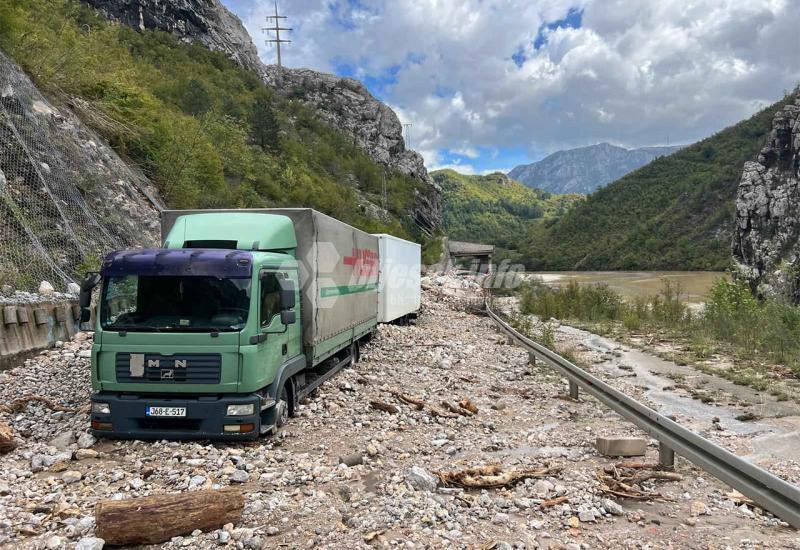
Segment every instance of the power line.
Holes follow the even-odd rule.
[[[280,19],[287,19],[287,17],[278,14],[277,0],[275,0],[275,15],[266,16],[268,24],[272,24],[275,26],[269,26],[262,29],[263,32],[274,32],[275,34],[274,38],[270,37],[273,35],[268,35],[269,37],[266,41],[267,45],[275,44],[277,49],[277,64],[279,69],[282,69],[281,48],[281,44],[286,43],[291,43],[291,40],[281,39],[280,31],[291,31],[294,29],[290,28],[280,27]]]

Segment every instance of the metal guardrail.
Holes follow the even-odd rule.
[[[486,312],[504,332],[528,349],[530,353],[550,366],[568,379],[572,396],[577,398],[579,387],[648,433],[660,443],[660,462],[666,466],[673,466],[675,452],[737,490],[764,508],[794,527],[800,529],[800,488],[745,460],[682,426],[622,393],[548,349],[522,335],[492,311],[487,302]]]

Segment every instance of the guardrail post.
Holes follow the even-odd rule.
[[[535,366],[536,364],[536,356],[533,352],[529,352],[529,362],[530,364]]]
[[[672,469],[674,468],[675,458],[675,454],[673,449],[669,447],[664,443],[660,441],[659,446],[659,462],[662,467]]]
[[[579,396],[579,389],[578,384],[570,380],[569,383],[569,392],[570,398],[575,399],[573,400],[578,400]]]

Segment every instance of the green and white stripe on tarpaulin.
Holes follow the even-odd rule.
[[[320,297],[324,298],[347,295],[364,292],[375,291],[378,287],[378,283],[368,283],[370,284],[352,285],[343,285],[327,287],[320,289]]]

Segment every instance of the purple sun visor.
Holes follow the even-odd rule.
[[[253,258],[249,252],[217,249],[142,249],[110,252],[104,259],[100,274],[105,277],[119,277],[129,275],[156,276],[210,276],[222,278],[250,278],[252,274]]]

